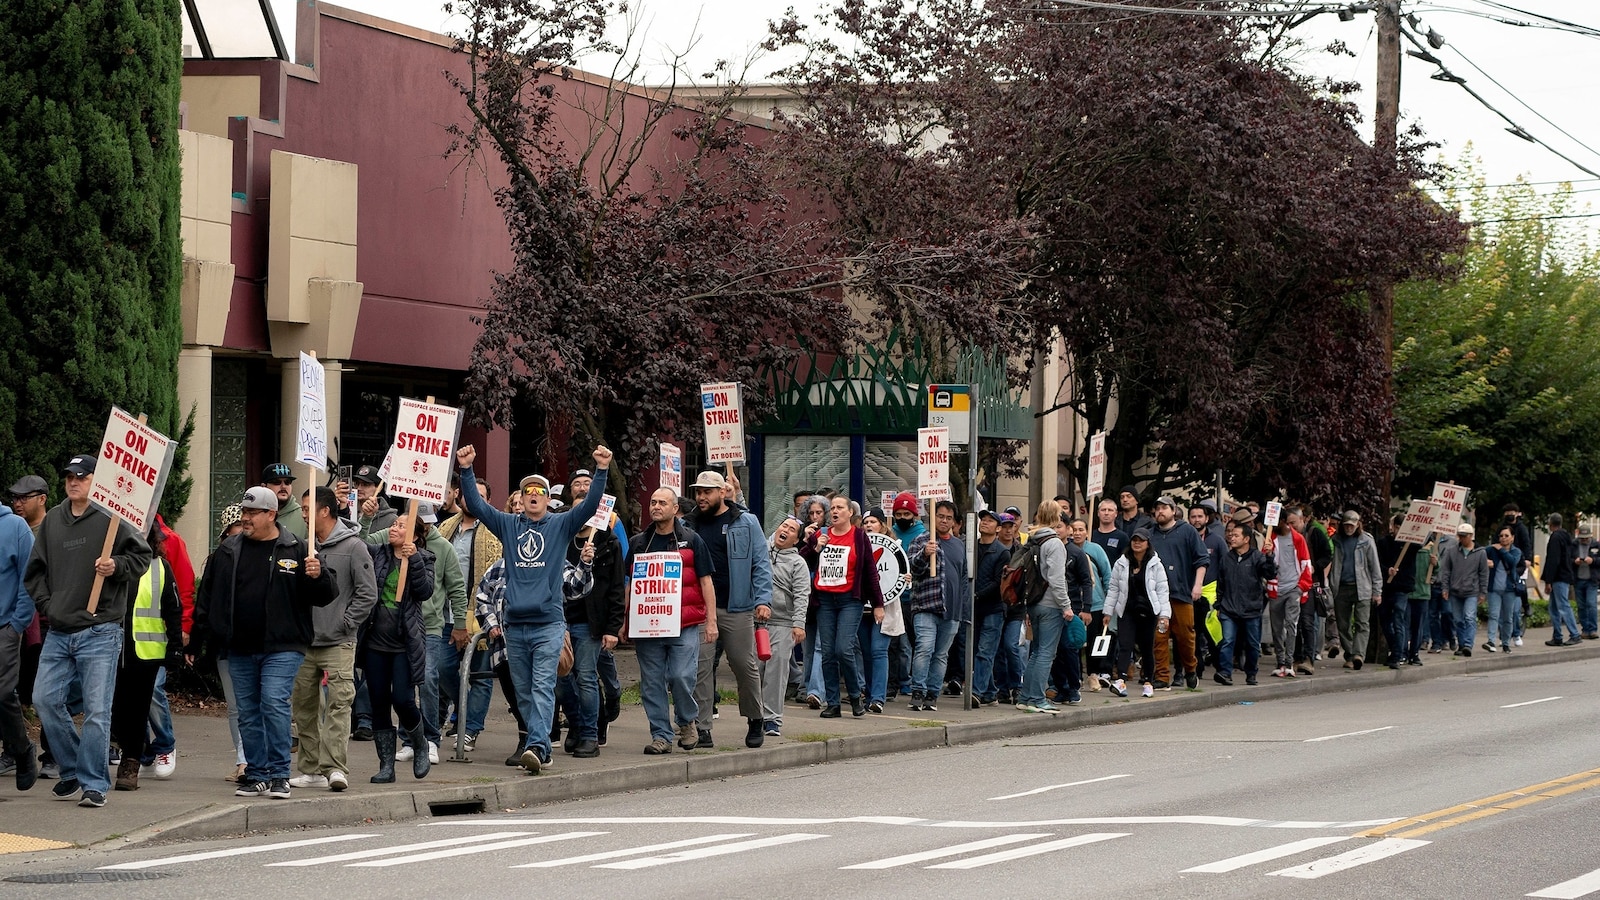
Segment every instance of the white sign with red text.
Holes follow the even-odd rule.
[[[681,632],[681,612],[683,561],[679,553],[675,552],[642,553],[635,555],[629,586],[629,610],[628,635],[630,639],[678,637]]]
[[[918,499],[923,500],[951,500],[952,496],[950,482],[950,444],[948,428],[937,427],[918,429]]]
[[[659,466],[660,480],[659,487],[672,489],[675,493],[682,495],[683,488],[682,449],[668,442],[661,442],[659,446]]]
[[[1086,488],[1086,496],[1092,499],[1099,496],[1104,492],[1106,470],[1105,431],[1097,432],[1091,439],[1090,445],[1088,473]]]
[[[1402,523],[1395,535],[1397,541],[1419,545],[1427,542],[1431,535],[1440,531],[1439,522],[1450,517],[1448,510],[1440,504],[1431,501],[1411,500]],[[1453,527],[1448,530],[1453,532]]]
[[[1278,525],[1282,515],[1283,507],[1283,503],[1276,501],[1269,501],[1266,506],[1264,513],[1263,521],[1265,528],[1274,528]]]
[[[600,530],[609,530],[611,517],[614,510],[617,498],[613,495],[603,493],[597,512],[585,523],[585,527],[590,527]]]
[[[1440,533],[1454,535],[1456,529],[1462,521],[1465,501],[1470,493],[1470,488],[1446,482],[1436,482],[1430,499],[1444,508],[1446,514],[1442,517],[1435,530]]]
[[[397,420],[396,437],[388,453],[386,478],[389,494],[442,504],[448,491],[460,419],[459,409],[401,397]]]
[[[745,440],[741,388],[738,383],[701,384],[703,416],[705,431],[707,459],[712,464],[730,463],[742,465],[745,461]]]
[[[100,448],[89,500],[112,516],[124,519],[140,534],[147,533],[155,515],[176,448],[176,444],[122,409],[113,407]]]

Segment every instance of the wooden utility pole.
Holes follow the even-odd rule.
[[[1375,84],[1374,147],[1383,158],[1386,165],[1394,165],[1397,153],[1397,125],[1400,94],[1401,53],[1400,46],[1400,0],[1378,0],[1376,5],[1377,59]],[[1375,328],[1382,343],[1384,396],[1391,410],[1394,402],[1393,370],[1394,283],[1386,276],[1380,276],[1372,288],[1370,304]],[[1384,475],[1380,512],[1386,517],[1390,504],[1391,472]]]

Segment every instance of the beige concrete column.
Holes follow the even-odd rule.
[[[210,547],[213,536],[210,531],[212,432],[212,348],[203,346],[182,348],[178,365],[179,422],[185,419],[192,408],[195,414],[195,429],[190,442],[188,473],[194,480],[186,510],[177,521],[168,523],[185,541],[193,558],[202,560]]]

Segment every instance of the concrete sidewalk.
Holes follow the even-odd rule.
[[[537,778],[502,764],[515,745],[515,728],[497,693],[489,721],[470,763],[449,762],[453,744],[441,749],[441,761],[424,781],[410,778],[408,763],[397,765],[398,781],[386,786],[367,782],[378,763],[371,743],[351,743],[351,789],[338,795],[324,790],[295,789],[293,800],[233,798],[232,751],[225,717],[180,716],[175,723],[179,758],[176,773],[166,782],[145,776],[138,792],[112,792],[104,809],[88,809],[50,799],[51,781],[42,781],[29,793],[21,795],[0,779],[0,854],[65,846],[122,846],[143,841],[195,839],[314,826],[341,826],[422,816],[510,810],[536,804],[741,775],[878,754],[920,750],[1178,714],[1226,705],[1415,682],[1444,676],[1487,672],[1600,657],[1600,641],[1559,648],[1542,647],[1543,634],[1528,634],[1528,646],[1509,656],[1479,652],[1469,659],[1424,654],[1424,666],[1395,670],[1370,666],[1359,672],[1341,669],[1339,660],[1323,661],[1316,676],[1282,680],[1263,675],[1260,686],[1221,687],[1207,679],[1197,691],[1176,690],[1147,699],[1084,692],[1082,704],[1056,715],[1032,714],[1001,706],[962,711],[959,698],[942,698],[938,713],[909,712],[903,699],[892,701],[884,714],[826,720],[799,703],[786,707],[782,739],[769,738],[759,751],[743,748],[745,725],[733,705],[713,730],[717,748],[652,758],[641,753],[649,738],[641,706],[625,706],[599,759],[577,760],[557,750],[553,767]],[[631,654],[619,655],[624,684],[630,683]]]

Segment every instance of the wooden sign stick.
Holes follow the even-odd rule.
[[[110,520],[100,556],[96,559],[109,558],[114,545],[121,517],[107,509]],[[98,607],[98,603],[104,587],[105,577],[96,572],[87,606],[87,610],[91,616],[95,615]],[[144,413],[137,418],[141,424],[147,423],[147,417]]]
[[[317,555],[316,514],[316,469],[314,465],[308,464],[308,483],[309,489],[307,493],[308,501],[307,507],[308,519],[308,558],[315,559]],[[311,358],[316,359],[316,354],[314,350],[307,353]]]
[[[1398,558],[1394,566],[1396,572],[1388,576],[1385,580],[1386,584],[1392,582],[1393,578],[1398,574],[1399,567],[1404,564],[1405,560],[1413,545],[1407,541],[1403,546],[1402,552]]]
[[[400,561],[399,576],[396,588],[394,603],[398,607],[403,597],[407,578],[409,557],[402,557]],[[407,509],[406,520],[409,538],[413,539],[416,532],[416,519],[418,508],[418,500],[413,496],[409,501]],[[427,403],[431,404],[435,403],[435,395],[429,395],[426,399]]]

